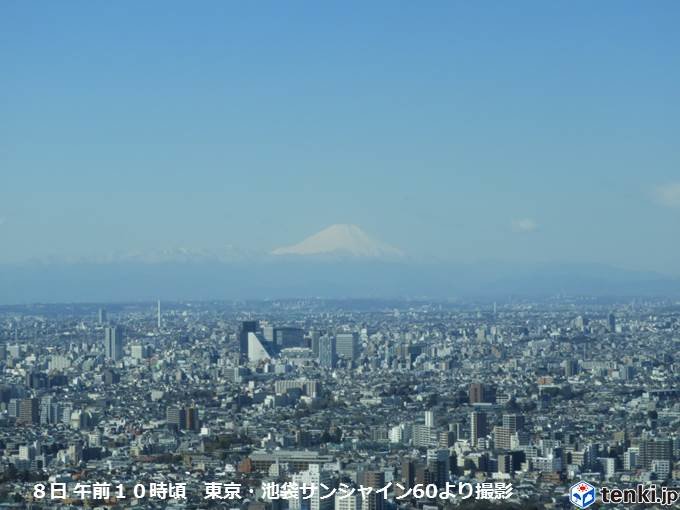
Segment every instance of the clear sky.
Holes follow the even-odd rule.
[[[332,223],[351,223],[413,255],[458,260],[583,261],[680,275],[680,3],[676,1],[528,2],[487,1],[399,2],[188,2],[4,1],[0,10],[0,262],[182,247],[215,250],[230,244],[258,251],[294,243]]]

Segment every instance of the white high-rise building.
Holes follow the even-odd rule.
[[[425,411],[425,425],[428,427],[434,427],[435,425],[435,415],[433,411],[427,410],[429,411]]]
[[[320,489],[322,483],[331,488],[331,482],[329,473],[322,470],[320,464],[310,464],[307,470],[297,473],[292,476],[292,482],[297,483],[300,488],[313,486],[315,489],[311,497],[306,493],[301,490],[298,499],[289,499],[289,510],[301,510],[305,509],[312,510],[332,510],[334,507],[334,497],[332,496],[321,500],[322,495],[326,495],[322,488]]]
[[[638,465],[639,451],[639,447],[631,447],[624,452],[623,459],[623,466],[626,471],[630,470],[634,470]]]

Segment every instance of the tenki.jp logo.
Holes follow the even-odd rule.
[[[571,503],[581,509],[585,509],[594,503],[596,499],[596,488],[588,483],[583,481],[580,481],[570,487],[570,499]]]

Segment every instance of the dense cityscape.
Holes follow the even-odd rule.
[[[208,302],[3,306],[0,316],[0,508],[101,507],[382,510],[402,508],[570,508],[569,487],[581,479],[598,486],[632,487],[639,483],[680,487],[680,303],[667,300],[602,300],[561,298],[539,302],[515,301],[484,303],[315,299],[247,302]],[[455,487],[449,498],[421,489]],[[305,495],[308,484],[325,489]],[[272,486],[287,492],[287,496],[272,493]]]

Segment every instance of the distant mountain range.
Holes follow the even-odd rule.
[[[680,296],[680,280],[653,273],[635,272],[595,264],[522,264],[495,262],[464,263],[420,261],[407,257],[401,250],[373,238],[355,225],[333,225],[295,244],[275,249],[271,253],[249,252],[230,245],[219,252],[185,249],[119,255],[110,257],[66,260],[43,260],[25,264],[0,265],[0,304],[43,302],[96,302],[165,299],[178,300],[245,299],[304,297],[349,298],[425,298],[440,299],[461,298],[503,299],[510,297],[540,298],[559,294],[604,297]]]

